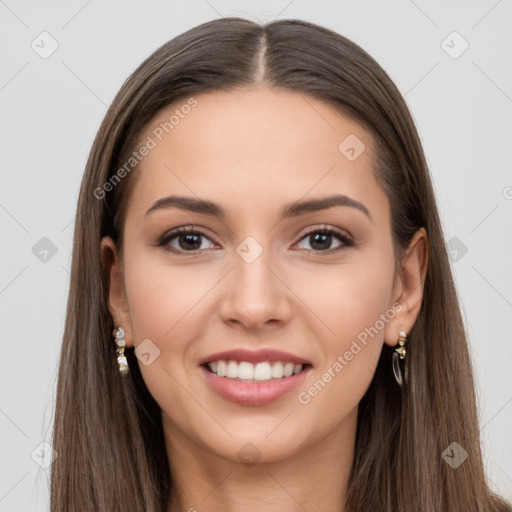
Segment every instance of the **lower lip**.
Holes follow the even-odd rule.
[[[246,405],[261,405],[269,403],[282,397],[297,387],[303,382],[311,367],[308,366],[297,374],[291,376],[273,380],[253,383],[249,382],[244,382],[224,377],[219,377],[214,373],[211,372],[202,365],[200,369],[211,386],[220,396],[230,401]]]

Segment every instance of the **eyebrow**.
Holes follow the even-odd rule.
[[[370,213],[366,206],[360,202],[345,195],[334,195],[319,199],[315,199],[303,201],[298,201],[287,204],[281,211],[281,218],[284,219],[297,217],[309,213],[311,213],[335,207],[351,207],[360,210],[372,221]],[[147,210],[146,215],[157,210],[173,207],[202,214],[216,217],[224,220],[227,216],[226,210],[220,206],[210,201],[190,197],[173,195],[159,199]]]

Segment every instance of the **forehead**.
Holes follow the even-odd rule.
[[[151,148],[138,166],[133,201],[137,207],[150,207],[153,202],[166,195],[174,194],[211,199],[218,203],[252,210],[274,209],[303,197],[314,198],[341,192],[365,203],[381,203],[386,200],[373,174],[372,140],[368,132],[327,103],[304,94],[282,89],[259,88],[203,93],[179,101],[161,111],[148,125],[141,139],[150,142]]]

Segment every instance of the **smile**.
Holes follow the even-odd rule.
[[[209,387],[218,395],[228,401],[244,405],[264,405],[286,396],[302,383],[312,369],[312,365],[293,365],[292,363],[274,362],[271,366],[269,362],[264,362],[253,365],[247,362],[224,361],[220,360],[202,365],[199,368]],[[238,375],[248,376],[252,370],[254,377],[265,377],[265,379],[241,379]],[[219,376],[219,369],[221,374],[229,371],[231,376]],[[283,374],[279,377],[273,377],[272,374],[279,375]],[[212,367],[217,369],[217,373],[213,372]],[[271,377],[267,378],[270,371]]]
[[[279,379],[297,374],[302,371],[304,365],[280,361],[274,362],[266,361],[255,364],[245,361],[239,362],[232,360],[228,361],[222,360],[211,362],[207,364],[208,368],[219,377],[223,377],[231,379],[236,379],[246,382],[256,382],[269,381],[273,379]]]

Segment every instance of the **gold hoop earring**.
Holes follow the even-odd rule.
[[[118,355],[117,360],[119,367],[119,371],[124,378],[129,372],[129,369],[126,357],[124,353],[126,346],[126,342],[124,338],[124,331],[122,327],[118,327],[112,332],[115,338],[115,342],[117,347],[116,351]]]
[[[395,378],[400,387],[403,387],[404,382],[408,380],[407,370],[406,357],[406,343],[407,335],[404,331],[400,331],[398,346],[395,350],[393,354],[393,370]],[[404,360],[404,377],[402,377],[402,372],[400,366],[400,360]]]

